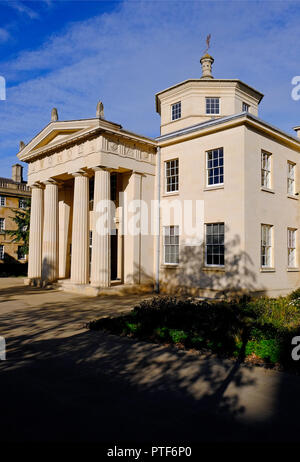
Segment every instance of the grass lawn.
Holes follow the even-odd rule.
[[[297,371],[298,362],[292,360],[291,355],[292,348],[291,341],[294,336],[300,335],[300,290],[296,290],[288,296],[275,299],[267,298],[252,299],[248,297],[233,301],[214,301],[208,302],[172,297],[158,297],[139,303],[129,314],[112,318],[104,318],[90,322],[88,327],[93,330],[103,330],[118,335],[128,336],[143,340],[167,344],[173,344],[179,347],[215,353],[223,357],[235,357],[244,360],[271,366],[278,366]]]

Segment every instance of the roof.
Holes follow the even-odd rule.
[[[140,143],[155,146],[157,145],[155,139],[147,137],[143,135],[139,135],[130,131],[123,129],[121,125],[99,118],[92,118],[90,119],[84,119],[61,121],[53,121],[49,123],[36,135],[18,152],[17,157],[21,160],[26,162],[36,156],[76,142],[84,139],[89,136],[101,133],[107,133],[114,134],[120,137],[133,139]],[[56,143],[54,136],[65,133],[67,136],[57,141]]]
[[[15,181],[10,178],[0,177],[0,182],[3,182],[13,184],[27,184],[27,182],[26,181],[18,182]]]
[[[175,88],[183,85],[190,82],[203,82],[207,83],[208,82],[211,84],[217,83],[228,82],[238,83],[256,94],[258,98],[258,103],[261,103],[260,102],[264,96],[265,95],[242,81],[238,79],[216,79],[214,78],[210,79],[206,79],[200,78],[198,79],[188,79],[181,82],[165,89],[155,94],[156,106],[156,112],[159,112],[159,99],[158,97],[164,93],[169,91]]]
[[[188,135],[198,131],[203,130],[210,127],[214,127],[218,125],[221,125],[227,122],[231,122],[238,121],[243,119],[247,122],[252,122],[262,126],[288,139],[294,143],[300,151],[300,138],[292,135],[276,127],[253,115],[247,112],[243,112],[236,114],[219,118],[196,124],[158,137],[156,138],[157,142],[170,140],[184,135]]]

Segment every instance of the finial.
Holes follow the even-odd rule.
[[[97,104],[96,114],[96,118],[97,117],[101,119],[104,119],[104,106],[102,102],[100,100]]]
[[[20,151],[25,147],[25,143],[21,140],[19,144],[19,151]]]
[[[211,55],[208,54],[208,50],[210,47],[211,34],[208,34],[206,40],[206,48],[204,52],[204,54],[200,60],[200,61],[202,68],[202,74],[201,78],[204,79],[211,79],[213,78],[212,73],[212,65],[214,61],[214,60]]]
[[[57,108],[53,108],[51,112],[51,122],[58,121],[58,113]]]

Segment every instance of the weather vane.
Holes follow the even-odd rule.
[[[206,38],[206,48],[204,53],[207,53],[209,48],[210,48],[210,46],[211,34],[208,34]]]

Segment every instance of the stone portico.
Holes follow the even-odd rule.
[[[28,278],[27,283],[36,284],[58,281],[65,290],[81,292],[96,296],[100,289],[107,288],[114,284],[148,284],[154,280],[154,237],[149,233],[144,235],[140,232],[132,234],[123,232],[125,208],[128,220],[137,212],[127,205],[131,203],[138,204],[143,199],[149,206],[154,198],[156,161],[156,141],[124,130],[120,125],[105,120],[98,104],[97,118],[72,121],[58,121],[57,110],[53,110],[51,122],[34,138],[25,146],[21,142],[18,156],[20,160],[28,163],[28,184],[32,189]],[[101,233],[96,231],[98,219],[106,223],[113,232]],[[99,207],[107,201],[113,201],[107,203],[107,207]]]

